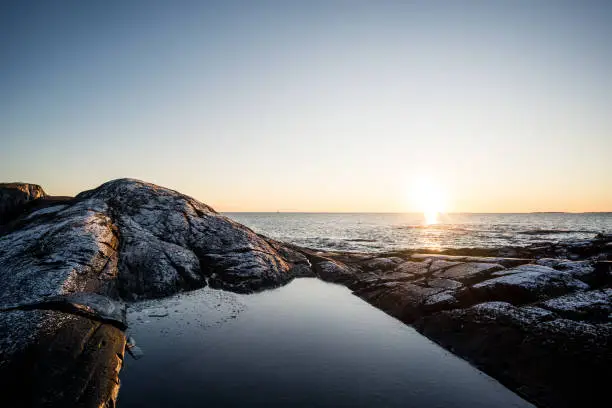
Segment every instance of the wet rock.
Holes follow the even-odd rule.
[[[98,321],[110,323],[121,329],[127,328],[126,315],[126,306],[123,302],[104,296],[93,293],[81,292],[71,294],[49,297],[42,301],[32,303],[18,304],[13,305],[1,311],[16,310],[56,310],[84,316]]]
[[[144,356],[144,353],[141,348],[136,345],[136,340],[131,336],[127,338],[126,343],[125,349],[127,350],[129,355],[136,360],[138,360]]]
[[[442,288],[430,288],[407,282],[387,282],[360,290],[356,290],[355,294],[387,313],[407,323],[412,322],[422,314],[421,308],[424,302],[428,297],[444,291]]]
[[[443,259],[435,259],[434,257],[434,259],[430,266],[429,271],[433,273],[448,269],[449,268],[453,266],[459,265],[463,262],[454,261],[450,261]]]
[[[415,275],[410,273],[397,271],[392,271],[386,272],[380,271],[378,275],[376,280],[379,282],[390,282],[409,281],[413,280],[417,277]],[[362,280],[361,276],[359,280]]]
[[[457,307],[459,303],[455,295],[455,291],[451,290],[444,290],[444,291],[430,295],[423,301],[422,306],[423,313],[431,313],[453,308]]]
[[[417,275],[423,275],[429,273],[429,268],[430,262],[420,262],[406,261],[400,264],[393,270],[398,273]]]
[[[477,262],[498,264],[507,267],[512,267],[517,266],[529,263],[533,260],[524,258],[499,257],[476,257],[472,256],[470,257],[466,257],[465,260],[467,262]]]
[[[320,278],[329,282],[342,283],[349,284],[355,280],[355,271],[351,268],[337,261],[329,260],[326,259],[317,263],[315,268]]]
[[[33,218],[24,221],[20,228],[0,237],[0,307],[5,308],[15,304],[20,304],[40,302],[53,295],[63,295],[84,291],[110,295],[113,291],[116,271],[106,273],[105,266],[116,264],[118,241],[117,230],[109,216],[104,213],[109,209],[104,203],[82,202],[53,214],[53,217]]]
[[[210,276],[209,282],[212,286],[242,292],[249,292],[279,285],[293,279],[293,264],[282,257],[278,251],[262,237],[247,228],[217,213],[211,208],[189,197],[168,189],[131,179],[122,179],[106,183],[96,189],[76,195],[78,200],[99,200],[107,204],[121,233],[122,240],[120,252],[120,289],[125,293],[156,297],[174,293],[182,289],[201,287],[204,283],[199,276]]]
[[[375,258],[361,263],[366,269],[373,270],[379,270],[383,271],[395,268],[398,263],[398,259],[401,263],[401,258]]]
[[[474,285],[469,289],[469,295],[481,302],[497,300],[502,301],[508,301],[514,304],[526,303],[561,295],[578,290],[588,290],[589,286],[583,282],[573,278],[570,273],[553,269],[545,266],[535,265],[523,265],[508,271],[513,273],[487,280]]]
[[[428,286],[437,288],[450,289],[452,290],[457,289],[463,287],[463,284],[457,281],[449,279],[445,279],[435,278],[437,279],[432,279],[428,281]]]
[[[612,333],[612,325],[596,325],[556,318],[554,313],[540,308],[526,307],[519,308],[503,302],[491,302],[464,309],[449,310],[423,317],[414,324],[417,330],[457,354],[467,359],[506,385],[540,406],[555,407],[595,406],[607,398],[607,379],[611,373],[612,356],[610,352]]]
[[[15,310],[0,313],[0,330],[3,334],[0,338],[0,390],[3,396],[3,406],[11,407],[26,406],[32,407],[65,406],[94,407],[114,406],[119,388],[118,374],[123,360],[125,337],[122,331],[112,325],[102,323],[79,316],[51,310]]]
[[[465,260],[466,256],[453,255],[433,254],[419,253],[411,254],[411,258],[417,260],[423,260],[427,259],[436,260],[442,260],[454,262],[462,262]]]
[[[577,320],[599,321],[608,322],[612,321],[610,317],[612,310],[612,289],[608,288],[607,289],[587,291],[588,292],[577,292],[542,302],[541,307],[548,309],[566,318]]]
[[[34,303],[54,295],[63,295],[79,292],[91,292],[114,297],[121,296],[128,299],[159,297],[185,290],[205,286],[207,277],[213,286],[244,292],[277,286],[290,280],[297,275],[303,276],[308,273],[308,260],[287,247],[283,252],[296,263],[284,258],[274,246],[249,229],[217,213],[209,207],[177,192],[135,180],[123,179],[106,183],[98,188],[78,195],[74,200],[60,208],[45,209],[44,217],[33,213],[0,238],[0,299],[14,303]]]
[[[441,278],[454,279],[462,281],[469,281],[480,280],[492,272],[502,270],[505,268],[498,264],[474,262],[466,262],[435,273],[434,275]]]

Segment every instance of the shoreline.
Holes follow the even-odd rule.
[[[316,277],[348,287],[353,293],[388,314],[413,327],[454,354],[464,358],[529,401],[543,407],[586,406],[604,396],[612,365],[612,234],[597,234],[593,239],[516,247],[450,249],[433,253],[409,250],[382,253],[324,252],[286,244],[258,234],[186,195],[134,179],[119,179],[70,198],[48,198],[40,186],[3,186],[0,234],[0,329],[8,335],[0,341],[0,383],[5,395],[28,400],[31,406],[49,405],[114,406],[119,390],[119,374],[125,350],[125,302],[159,298],[207,286],[240,293],[252,293],[284,285],[297,277]],[[28,395],[14,395],[16,385],[26,385]]]
[[[590,246],[580,245],[579,259],[551,258],[547,256],[556,243],[545,248],[522,250],[523,258],[491,257],[506,252],[508,248],[455,250],[432,254],[405,251],[373,256],[366,254],[309,253],[321,279],[347,286],[356,295],[415,329],[454,354],[465,359],[527,400],[541,407],[567,407],[594,404],[605,396],[605,380],[610,374],[612,331],[610,323],[612,308],[612,267],[610,245],[612,237],[602,235]]]

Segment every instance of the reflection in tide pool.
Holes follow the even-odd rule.
[[[119,407],[347,407],[527,407],[531,405],[467,363],[449,353],[408,327],[352,295],[346,288],[310,278],[296,279],[285,287],[253,295],[239,295],[207,288],[167,299],[139,304],[129,310],[129,332],[146,353],[138,362],[127,357],[121,376],[122,385],[119,397]]]

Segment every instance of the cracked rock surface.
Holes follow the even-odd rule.
[[[118,389],[118,372],[125,342],[125,301],[161,297],[208,285],[237,292],[250,292],[278,286],[297,276],[313,276],[308,259],[297,251],[258,235],[249,229],[215,212],[212,208],[178,192],[137,180],[121,179],[106,183],[95,189],[81,193],[72,199],[51,199],[36,185],[0,187],[0,205],[5,215],[0,235],[0,334],[0,383],[5,395],[13,393],[11,387],[20,381],[31,386],[29,406],[113,406]],[[59,384],[64,382],[73,383],[74,388],[65,391]]]

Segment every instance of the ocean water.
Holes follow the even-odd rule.
[[[145,355],[137,361],[126,355],[122,371],[118,406],[122,408],[141,407],[172,407],[176,408],[207,407],[334,407],[505,408],[534,407],[490,377],[421,335],[412,328],[378,310],[352,294],[349,289],[312,278],[299,278],[283,287],[256,294],[242,295],[207,288],[162,299],[130,305],[128,312],[129,332]]]
[[[321,250],[362,251],[370,252],[417,248],[443,249],[448,248],[478,247],[523,246],[544,242],[589,239],[599,232],[612,232],[612,213],[533,213],[511,214],[444,214],[439,216],[436,224],[427,225],[422,214],[410,213],[281,213],[224,213],[229,217],[266,236],[298,245]]]

